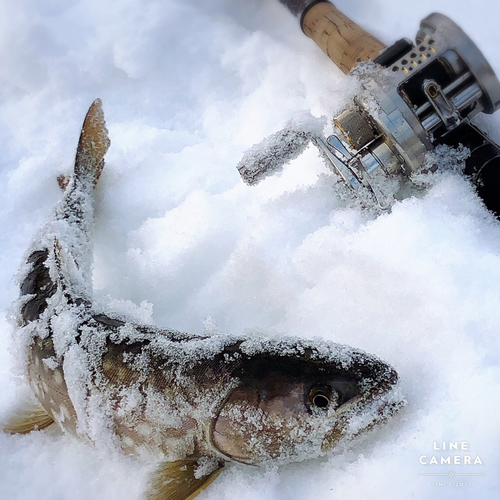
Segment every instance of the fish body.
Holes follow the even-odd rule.
[[[160,463],[147,495],[149,499],[190,499],[213,480],[227,462],[234,461],[252,465],[291,462],[321,456],[341,441],[356,435],[391,416],[403,404],[396,388],[398,378],[394,369],[376,357],[345,345],[285,337],[270,338],[258,335],[195,335],[135,323],[117,315],[106,314],[93,305],[91,278],[93,212],[93,193],[104,164],[103,159],[109,144],[100,100],[91,106],[84,123],[77,152],[74,172],[61,201],[28,250],[20,281],[21,295],[17,303],[17,339],[25,348],[27,378],[38,403],[5,427],[8,432],[25,432],[46,427],[55,422],[62,428],[97,445],[145,456]]]

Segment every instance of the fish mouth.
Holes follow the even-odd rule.
[[[335,416],[335,422],[332,428],[325,436],[321,446],[322,452],[326,453],[341,442],[350,440],[370,430],[377,425],[383,423],[392,417],[405,406],[406,402],[399,392],[399,386],[395,383],[376,389],[366,394],[358,395],[349,400],[337,409]]]

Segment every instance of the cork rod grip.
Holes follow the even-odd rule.
[[[302,28],[306,35],[313,39],[316,43],[339,68],[346,74],[360,61],[372,60],[376,58],[382,50],[386,48],[384,44],[355,23],[341,12],[330,2],[319,2],[311,6],[302,19]]]

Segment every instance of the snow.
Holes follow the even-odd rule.
[[[498,497],[500,456],[498,447],[500,287],[500,223],[486,211],[468,183],[452,170],[436,175],[425,193],[396,203],[391,213],[378,216],[340,196],[334,179],[312,146],[279,173],[250,188],[242,182],[235,167],[246,149],[279,130],[300,111],[309,109],[314,116],[331,115],[345,104],[354,87],[300,31],[294,18],[275,0],[154,0],[0,2],[0,182],[3,190],[0,205],[0,308],[6,315],[0,318],[0,415],[6,414],[20,394],[8,313],[18,291],[13,279],[33,236],[61,197],[56,176],[70,173],[83,118],[94,98],[101,97],[112,143],[97,192],[94,267],[94,287],[99,301],[165,327],[196,333],[206,330],[241,334],[247,327],[345,343],[382,357],[399,371],[408,405],[399,416],[358,441],[324,459],[267,470],[242,465],[226,469],[199,499],[255,499],[308,499],[467,498],[494,499]],[[149,473],[132,457],[110,456],[54,429],[23,436],[0,435],[0,499],[138,499]],[[434,10],[450,15],[477,43],[495,70],[500,73],[498,7],[486,0],[469,3],[452,1],[339,0],[335,5],[387,43],[416,34],[420,20]],[[461,452],[434,451],[434,443],[467,442],[472,461],[478,455],[483,465],[421,465],[419,457],[465,455]],[[479,118],[482,128],[500,141],[500,116]],[[418,476],[451,471],[485,476]],[[453,486],[432,486],[432,482],[449,483]]]

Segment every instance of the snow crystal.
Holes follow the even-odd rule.
[[[321,459],[276,468],[228,467],[203,494],[205,499],[266,499],[357,498],[388,499],[498,498],[499,484],[498,420],[500,299],[500,225],[484,208],[470,184],[454,171],[440,176],[441,158],[425,189],[397,201],[391,213],[379,216],[346,197],[338,198],[343,188],[311,147],[273,176],[253,187],[244,185],[235,167],[245,151],[279,129],[301,109],[310,109],[313,116],[335,116],[359,86],[344,76],[298,27],[297,22],[277,1],[132,0],[53,2],[2,2],[0,20],[0,138],[1,304],[5,311],[19,294],[14,276],[36,231],[61,197],[56,176],[70,172],[83,116],[94,99],[101,96],[113,144],[97,190],[94,274],[99,304],[120,300],[119,314],[141,323],[148,314],[158,325],[202,334],[206,316],[212,316],[219,331],[239,335],[244,327],[282,332],[308,339],[321,338],[356,347],[384,358],[397,369],[408,405],[401,415]],[[52,500],[56,498],[136,500],[147,483],[147,469],[131,456],[105,454],[51,428],[25,436],[0,435],[2,466],[0,498]],[[388,0],[377,2],[344,2],[338,7],[387,44],[415,34],[420,20],[434,10],[450,15],[479,46],[495,70],[500,71],[498,6],[487,0],[471,3],[442,0],[405,3]],[[433,487],[428,472],[449,473],[449,467],[431,469],[419,463],[419,456],[432,454],[433,441],[466,441],[485,465],[474,467],[471,487]],[[23,359],[10,337],[12,327],[0,317],[0,411],[6,415],[18,392],[19,373],[11,369]],[[482,127],[498,142],[499,116],[480,117]],[[71,363],[66,363],[72,387],[82,395],[86,381],[71,376]],[[142,301],[154,305],[154,312],[135,314]],[[83,277],[68,261],[68,271],[77,285]],[[25,345],[34,333],[27,329],[15,343]],[[466,467],[455,472],[471,473]]]
[[[202,457],[197,461],[197,466],[194,473],[195,478],[199,479],[212,473],[217,468],[219,464],[217,460],[212,459],[208,457]]]
[[[59,365],[59,363],[55,357],[50,357],[52,358],[47,358],[43,359],[43,363],[49,368],[52,370],[55,370]]]
[[[284,165],[302,154],[314,136],[321,135],[326,123],[326,118],[315,118],[309,113],[305,113],[294,120],[289,120],[283,129],[266,138],[260,143],[245,152],[237,167],[244,181],[249,185],[257,184],[264,178],[282,170]]]

